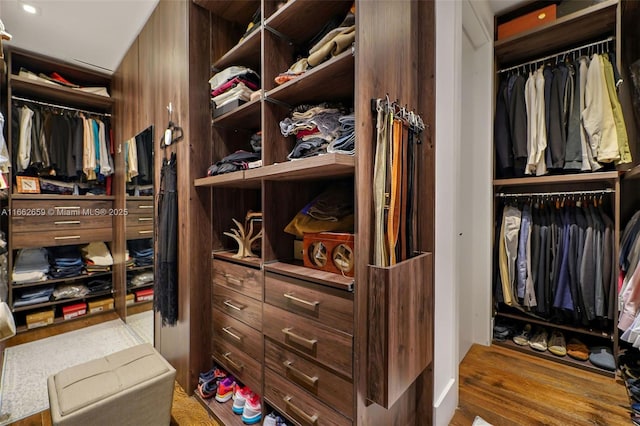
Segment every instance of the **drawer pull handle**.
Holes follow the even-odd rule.
[[[153,233],[153,230],[145,230],[141,231],[138,231],[139,234],[148,234]]]
[[[82,237],[78,235],[74,235],[72,236],[58,236],[54,237],[54,240],[64,240],[79,239]]]
[[[138,208],[141,209],[153,209],[154,206],[152,205],[139,205]]]
[[[229,302],[232,302],[229,300],[227,300],[223,302],[224,305],[228,307],[238,311],[242,311],[243,308],[237,306]]]
[[[144,217],[142,218],[138,218],[139,223],[140,222],[153,221],[153,218],[149,217]]]
[[[244,367],[242,364],[239,364],[230,358],[231,352],[226,352],[228,353],[223,354],[223,358],[234,368],[237,370],[242,371]]]
[[[67,221],[56,221],[55,220],[54,225],[67,225],[78,224],[82,223],[78,220],[71,220]]]
[[[314,350],[317,343],[317,339],[307,339],[292,332],[292,327],[282,329],[282,332],[291,339],[308,348],[311,350]]]
[[[291,293],[284,293],[283,295],[284,297],[293,301],[301,303],[314,308],[318,306],[321,302],[317,301],[310,302],[306,300],[299,298],[295,296]]]
[[[241,279],[239,279],[229,274],[225,274],[224,276],[228,283],[235,285],[241,286],[243,284],[243,280]]]
[[[79,206],[54,206],[54,209],[59,210],[79,210],[82,208]]]
[[[298,407],[291,402],[292,396],[285,396],[283,400],[288,410],[290,410],[298,417],[299,417],[308,424],[313,426],[317,425],[318,421],[318,416],[314,414],[313,416],[308,415],[308,414]]]
[[[230,327],[223,327],[222,330],[223,331],[228,334],[228,335],[241,342],[242,340],[242,338],[236,334],[229,330],[233,327],[228,326]]]
[[[316,376],[312,377],[304,373],[298,369],[293,366],[293,362],[288,360],[283,363],[288,372],[299,378],[311,387],[315,387],[318,381],[318,377]]]

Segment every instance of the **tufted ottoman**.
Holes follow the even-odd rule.
[[[175,369],[149,344],[142,344],[63,370],[48,378],[48,391],[52,421],[53,425],[77,426],[96,425],[150,425],[157,426],[170,424],[175,375]]]

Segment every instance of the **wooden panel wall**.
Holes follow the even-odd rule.
[[[210,196],[195,193],[192,180],[203,175],[210,160],[210,135],[207,82],[209,75],[209,13],[191,3],[161,0],[116,72],[123,91],[122,99],[126,102],[135,93],[136,101],[123,106],[125,112],[117,117],[117,122],[123,122],[121,137],[131,137],[151,124],[155,126],[154,157],[156,192],[159,186],[162,162],[165,155],[176,152],[178,177],[178,240],[179,318],[176,327],[160,327],[160,316],[156,315],[155,346],[176,369],[178,382],[190,393],[196,386],[198,373],[209,366],[207,344],[210,340],[208,322],[205,316],[209,310],[210,268],[204,266],[210,263],[210,239],[202,238],[201,229],[210,229],[207,212],[210,207]],[[183,129],[185,139],[165,150],[160,149],[160,138],[169,121],[167,107],[170,101],[173,107],[172,121]],[[126,71],[137,66],[138,75]]]
[[[434,60],[434,2],[430,0],[418,2],[399,0],[386,2],[358,2],[357,12],[356,59],[356,109],[361,113],[357,116],[356,129],[358,152],[356,161],[357,199],[358,211],[356,252],[358,257],[356,277],[367,277],[367,265],[371,261],[372,221],[372,195],[370,190],[373,174],[373,161],[375,141],[375,125],[370,105],[371,99],[386,96],[421,114],[430,129],[423,134],[423,141],[432,141],[434,94],[433,80]],[[424,371],[396,404],[388,410],[367,401],[367,332],[362,332],[355,338],[358,424],[369,425],[379,424],[392,425],[420,425],[432,423],[432,365]],[[420,203],[422,214],[419,226],[419,248],[425,251],[434,249],[434,170],[433,166],[434,146],[430,143],[423,143],[417,165],[420,174],[418,183],[421,193]],[[367,330],[367,302],[370,295],[363,279],[356,279],[356,329],[363,331]],[[431,354],[433,352],[433,328],[424,330]],[[433,324],[432,317],[427,323]]]

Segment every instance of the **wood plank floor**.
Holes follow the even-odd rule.
[[[595,425],[630,425],[629,399],[623,381],[562,365],[502,347],[474,345],[465,357],[459,368],[459,407],[450,423],[454,426],[470,426],[477,415],[495,426],[510,425],[551,425],[566,426]]]

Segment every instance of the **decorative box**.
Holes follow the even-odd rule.
[[[47,310],[26,315],[26,321],[27,329],[31,329],[48,325],[53,324],[54,320],[54,310]]]
[[[502,40],[531,29],[556,20],[556,5],[554,4],[542,8],[518,17],[502,24],[498,25],[498,40]]]
[[[69,305],[62,307],[63,316],[65,320],[69,320],[86,314],[87,312],[87,307],[86,303],[79,303],[77,304]]]
[[[94,301],[88,302],[89,309],[89,313],[95,313],[109,310],[114,308],[114,298],[105,298],[107,299],[102,299]]]
[[[351,277],[354,275],[354,234],[347,233],[325,232],[319,233],[308,233],[304,234],[303,243],[303,264],[306,267],[339,274]]]
[[[143,289],[145,290],[140,290],[135,292],[137,302],[150,301],[154,300],[153,299],[153,289]]]

